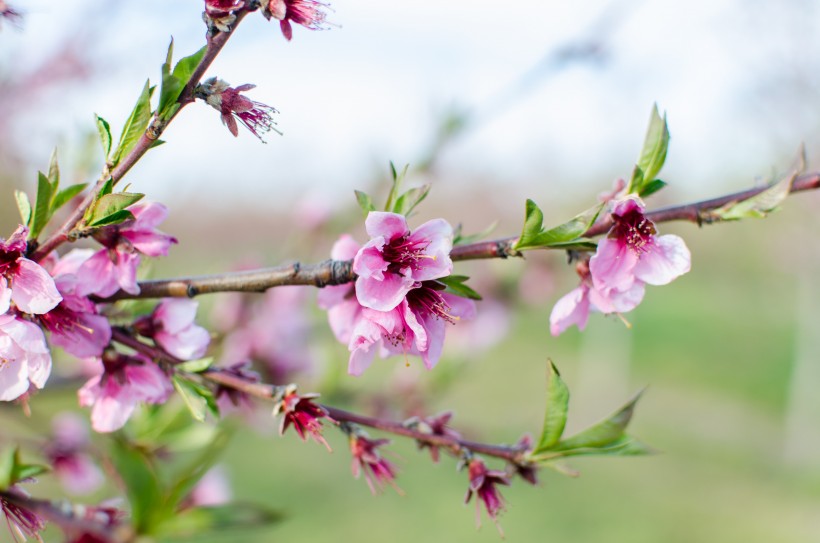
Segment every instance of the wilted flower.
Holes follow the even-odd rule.
[[[292,425],[301,439],[306,442],[308,435],[317,442],[322,444],[330,451],[330,446],[322,435],[322,418],[335,422],[324,408],[311,401],[320,395],[315,393],[298,395],[295,385],[288,385],[281,400],[274,406],[273,416],[282,415],[282,419],[280,427],[280,436]]]
[[[377,448],[390,443],[389,439],[379,439],[373,440],[361,435],[350,434],[350,446],[352,457],[352,472],[355,478],[359,477],[362,472],[372,493],[375,494],[387,484],[392,486],[398,491],[395,484],[396,470],[394,465],[382,457]]]
[[[205,11],[204,15],[205,19],[209,24],[209,30],[212,26],[222,32],[230,32],[231,26],[236,18],[235,11],[244,8],[246,3],[244,0],[205,0]]]
[[[7,240],[0,240],[0,314],[8,311],[12,301],[21,312],[33,314],[43,314],[54,308],[62,299],[52,278],[45,269],[35,262],[24,257],[27,247],[26,238],[29,230],[21,224]]]
[[[119,224],[101,228],[94,233],[94,238],[105,247],[101,250],[96,252],[81,264],[76,271],[76,293],[81,296],[95,294],[101,297],[111,296],[120,289],[131,294],[139,294],[139,288],[136,281],[136,272],[142,255],[153,257],[167,255],[171,245],[178,242],[175,238],[156,229],[157,225],[164,221],[168,214],[168,210],[164,205],[154,202],[140,202],[126,208],[134,215],[134,219]]]
[[[233,88],[223,80],[212,77],[197,86],[195,94],[221,113],[222,121],[234,136],[238,136],[237,118],[251,133],[264,142],[262,135],[272,130],[280,134],[272,115],[278,113],[276,109],[263,103],[251,100],[239,93],[255,88],[254,84],[246,84]]]
[[[161,301],[156,307],[151,315],[140,319],[135,323],[135,327],[140,335],[154,339],[160,347],[173,356],[182,360],[194,360],[202,357],[205,353],[210,341],[210,336],[207,330],[195,324],[198,302],[189,299],[169,298]]]
[[[326,14],[320,9],[327,8],[327,4],[314,0],[262,0],[262,12],[267,19],[274,18],[280,21],[280,28],[287,40],[291,40],[293,32],[291,22],[301,25],[312,30],[322,29]]]
[[[29,321],[18,318],[11,314],[0,315],[0,401],[11,401],[27,393],[31,384],[38,388],[42,388],[50,375],[52,362],[50,354],[43,331],[36,325]]]
[[[365,222],[366,231],[371,238],[356,254],[353,264],[353,270],[358,276],[356,283],[356,295],[361,305],[379,311],[388,311],[398,306],[411,289],[416,288],[419,282],[437,279],[449,275],[453,269],[450,255],[453,239],[453,229],[446,220],[438,219],[428,221],[414,231],[410,230],[405,218],[401,214],[371,211]]]
[[[455,439],[460,439],[461,435],[456,431],[449,427],[448,424],[454,413],[447,411],[431,417],[417,418],[412,418],[406,425],[423,431],[433,436],[440,436]],[[432,460],[436,463],[440,460],[439,447],[424,441],[417,441],[419,449],[429,448]]]
[[[479,500],[483,503],[488,515],[496,524],[500,533],[501,529],[497,521],[497,516],[504,508],[503,498],[495,485],[502,485],[509,486],[510,482],[506,473],[502,471],[488,470],[482,459],[474,459],[469,462],[468,469],[470,484],[465,499],[465,503],[469,503],[474,493],[477,495],[476,506],[476,523],[480,525],[480,517]]]
[[[98,432],[112,432],[122,427],[140,402],[155,404],[165,402],[173,391],[173,387],[169,379],[159,366],[146,357],[140,354],[129,356],[118,353],[104,353],[100,373],[88,381],[78,392],[79,404],[85,407],[92,406],[91,420],[93,429]]]

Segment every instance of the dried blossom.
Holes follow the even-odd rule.
[[[330,447],[322,434],[323,425],[321,419],[325,418],[331,422],[336,423],[324,408],[312,401],[320,395],[313,393],[302,395],[298,394],[295,385],[287,385],[281,400],[274,406],[273,416],[281,414],[280,435],[284,434],[288,427],[292,425],[300,438],[305,442],[310,435],[317,443],[323,444],[330,451]]]
[[[262,135],[272,130],[280,134],[272,115],[278,113],[276,109],[263,103],[251,100],[239,94],[256,87],[252,84],[246,84],[233,88],[223,80],[213,77],[197,86],[195,95],[203,100],[221,113],[222,121],[234,136],[238,136],[237,119],[252,133],[264,143]]]
[[[393,464],[382,457],[377,448],[390,443],[389,439],[370,439],[364,436],[351,433],[350,438],[350,448],[352,456],[352,472],[355,478],[359,478],[362,472],[371,491],[374,495],[383,489],[385,485],[390,485],[399,492],[395,484],[397,470]]]
[[[293,34],[291,21],[312,30],[324,29],[326,14],[321,10],[329,8],[328,4],[314,0],[263,0],[262,7],[262,13],[268,19],[274,18],[280,21],[280,27],[283,34],[289,42]]]

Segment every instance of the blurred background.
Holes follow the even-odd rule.
[[[493,236],[515,235],[520,229],[524,198],[534,198],[552,224],[568,219],[632,170],[653,102],[667,112],[672,139],[663,177],[671,186],[648,203],[650,207],[710,197],[768,182],[793,169],[804,143],[810,170],[817,167],[820,150],[820,4],[814,1],[696,0],[682,5],[642,1],[518,2],[373,3],[362,0],[338,0],[329,12],[330,30],[313,32],[297,26],[292,43],[259,15],[249,16],[209,72],[234,84],[255,83],[249,97],[276,107],[282,136],[270,132],[265,146],[244,130],[236,139],[220,124],[218,113],[200,102],[185,109],[162,137],[168,142],[147,155],[127,177],[133,189],[168,205],[172,215],[162,228],[181,240],[168,258],[154,262],[146,273],[156,277],[208,273],[295,260],[321,261],[341,231],[365,239],[352,190],[364,189],[384,198],[390,162],[410,165],[410,183],[434,185],[413,224],[441,215],[473,234],[498,221]],[[332,340],[310,289],[256,302],[250,314],[270,323],[273,353],[247,355],[270,359],[269,375],[311,384],[333,402],[398,418],[420,411],[455,410],[454,426],[470,439],[511,443],[541,425],[546,358],[554,359],[571,390],[570,430],[583,428],[608,414],[646,386],[631,432],[662,452],[649,458],[575,460],[582,477],[573,480],[545,470],[539,488],[517,484],[503,491],[510,508],[500,519],[508,540],[640,542],[801,542],[815,540],[820,530],[820,395],[820,338],[814,328],[820,317],[820,254],[816,247],[818,194],[801,194],[785,202],[784,211],[765,220],[703,227],[664,224],[660,231],[684,236],[693,253],[693,271],[667,287],[649,289],[642,305],[627,316],[633,327],[595,314],[583,335],[574,329],[555,339],[547,332],[551,305],[578,281],[562,254],[533,254],[522,260],[459,264],[485,298],[478,321],[454,328],[441,364],[430,374],[388,359],[357,380],[344,375],[348,351]],[[86,0],[69,3],[19,0],[22,24],[0,21],[0,177],[2,230],[9,233],[17,223],[12,189],[30,189],[57,145],[65,184],[95,179],[101,165],[92,114],[97,112],[119,130],[147,76],[155,82],[171,35],[177,57],[195,52],[205,40],[201,1],[120,3]],[[403,497],[391,491],[374,498],[363,482],[351,479],[344,436],[327,432],[333,450],[274,436],[275,423],[265,418],[236,437],[222,465],[237,500],[266,503],[286,516],[270,531],[242,533],[245,540],[498,541],[492,522],[475,531],[472,506],[461,506],[467,482],[448,458],[435,466],[410,443],[395,443]],[[213,324],[218,352],[228,351],[239,298],[204,298],[200,321]],[[34,399],[35,422],[74,403],[71,391],[43,393]],[[266,313],[266,306],[291,308],[280,314]]]

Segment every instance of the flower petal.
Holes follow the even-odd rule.
[[[383,272],[387,270],[389,263],[385,261],[382,255],[382,248],[385,242],[384,237],[379,237],[371,240],[356,253],[352,267],[352,271],[360,277],[373,277],[380,280],[385,276]]]
[[[378,280],[373,277],[359,277],[355,283],[356,297],[361,305],[378,311],[389,311],[397,307],[412,288],[416,282],[411,279],[397,274],[385,274],[383,280]]]
[[[382,237],[388,242],[396,238],[409,234],[410,231],[404,216],[396,213],[372,211],[368,214],[365,223],[365,227],[368,234],[371,238]]]
[[[576,324],[580,331],[584,329],[588,321],[590,309],[590,304],[588,295],[589,289],[587,286],[581,285],[559,299],[554,306],[550,316],[550,331],[553,336],[558,336],[571,326]]]
[[[623,241],[607,238],[599,240],[596,253],[590,258],[589,267],[595,287],[602,290],[608,289],[625,290],[631,286],[635,279],[633,270],[638,261],[638,256]]]
[[[354,240],[349,234],[342,234],[338,240],[334,244],[331,250],[331,258],[337,260],[349,260],[354,258],[361,247],[359,243]]]
[[[648,251],[642,254],[634,270],[635,276],[639,279],[651,285],[664,285],[690,270],[691,262],[691,254],[683,239],[675,235],[666,235],[655,238],[654,243]]]
[[[178,298],[170,298],[160,302],[154,311],[153,319],[159,322],[163,330],[170,334],[175,334],[193,325],[195,319],[198,306],[198,302],[194,300]]]
[[[12,291],[8,287],[7,281],[4,277],[0,277],[0,314],[4,314],[8,312],[10,305]]]
[[[11,298],[21,311],[28,313],[37,314],[46,313],[55,307],[62,299],[52,277],[38,264],[26,258],[21,258],[17,261],[18,267],[12,278],[12,289]]]

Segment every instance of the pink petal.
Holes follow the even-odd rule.
[[[443,319],[434,317],[428,315],[423,321],[423,326],[425,333],[426,349],[421,348],[417,339],[416,343],[422,356],[423,363],[428,370],[432,369],[437,363],[442,353],[447,323]]]
[[[356,320],[362,308],[355,299],[338,304],[328,309],[328,318],[329,324],[337,340],[345,345],[350,342]]]
[[[631,195],[619,201],[613,202],[612,214],[614,215],[623,216],[632,211],[635,210],[643,214],[645,207],[641,199],[633,195]]]
[[[418,351],[423,354],[428,348],[428,334],[425,326],[426,322],[410,309],[409,305],[406,301],[400,306],[406,327],[412,333],[412,337],[408,338],[408,341],[412,341]]]
[[[94,402],[91,415],[91,423],[94,430],[101,433],[108,433],[118,430],[123,427],[134,411],[137,404],[137,400],[125,391],[114,393],[106,391],[107,393],[100,397]],[[111,383],[113,379],[107,381]]]
[[[419,281],[435,279],[449,275],[452,271],[453,265],[449,255],[452,248],[453,230],[450,224],[445,219],[433,219],[423,224],[410,235],[408,239],[430,242],[424,253],[432,257],[419,260],[419,268],[412,273],[413,278]]]
[[[477,313],[477,309],[475,301],[464,297],[453,295],[445,292],[442,296],[447,304],[450,306],[450,314],[455,317],[466,320],[470,320],[475,318]]]
[[[137,294],[141,291],[136,280],[137,269],[141,260],[139,254],[135,253],[123,253],[117,250],[117,262],[115,266],[115,277],[118,284],[121,289],[131,294]],[[97,293],[101,296],[105,296],[103,293]]]
[[[675,235],[665,235],[655,238],[654,243],[640,258],[634,270],[635,276],[639,279],[651,285],[664,285],[690,270],[691,262],[691,254],[683,239]]]
[[[349,234],[343,234],[334,244],[331,250],[331,258],[337,260],[348,260],[353,259],[360,248],[360,244],[354,240]]]
[[[203,357],[210,342],[210,335],[206,329],[196,325],[191,326],[174,334],[163,331],[157,333],[154,338],[160,345],[164,349],[173,356],[183,360],[193,360]]]
[[[62,485],[67,492],[76,495],[84,495],[95,491],[106,481],[100,469],[91,460],[88,456],[79,454],[74,454],[54,462],[54,470]]]
[[[371,211],[368,215],[365,222],[365,227],[368,234],[371,238],[382,237],[388,242],[398,237],[406,235],[410,233],[405,217],[396,213]]]
[[[0,277],[0,314],[4,314],[8,312],[10,305],[12,291],[8,287],[7,281],[4,277]]]
[[[349,361],[348,373],[357,376],[362,374],[371,364],[375,354],[375,349],[371,348],[380,341],[383,333],[383,328],[375,322],[366,318],[362,318],[357,321],[352,334],[349,349],[351,353]]]
[[[146,360],[144,364],[136,366],[128,366],[125,371],[127,376],[128,384],[127,386],[136,399],[150,403],[160,403],[165,401],[173,391],[173,387],[165,374],[155,363]]]
[[[381,311],[390,311],[399,305],[415,283],[412,279],[396,274],[385,274],[383,280],[378,280],[373,277],[358,277],[355,286],[357,299],[362,306]]]
[[[0,351],[9,359],[0,369],[0,401],[12,401],[28,391],[29,387],[28,370],[26,361],[21,350],[14,345],[10,338],[3,336],[0,340]],[[13,356],[16,352],[17,356]]]
[[[349,283],[343,285],[331,285],[320,289],[317,294],[317,301],[318,305],[321,309],[328,310],[337,305],[344,303],[352,298],[355,302],[355,287]]]
[[[170,334],[174,334],[192,325],[195,319],[198,306],[198,301],[187,299],[174,298],[161,301],[154,311],[153,319],[160,323],[162,329]]]
[[[147,201],[141,201],[127,208],[135,217],[135,221],[130,228],[124,228],[125,231],[132,230],[137,230],[150,229],[157,226],[166,219],[169,213],[167,207],[157,202]]]
[[[177,238],[163,233],[146,231],[122,231],[121,236],[129,241],[136,250],[149,257],[167,256],[169,252],[170,246],[177,243]]]
[[[384,238],[379,237],[371,240],[356,253],[352,267],[352,271],[360,277],[373,277],[380,280],[385,276],[383,272],[387,270],[389,263],[384,260],[381,252],[385,242]]]
[[[80,266],[77,271],[77,281],[75,289],[76,295],[85,296],[92,294],[96,294],[102,297],[107,297],[112,295],[119,290],[119,285],[117,281],[117,275],[114,264],[111,260],[107,249],[103,249],[98,251],[84,262]]]
[[[590,309],[590,305],[588,295],[588,287],[582,285],[570,291],[570,292],[557,301],[550,315],[550,331],[553,336],[558,336],[568,328],[573,325],[577,325],[580,331],[584,329],[588,321]]]
[[[595,288],[604,289],[627,290],[635,280],[633,271],[639,257],[624,243],[618,240],[607,238],[599,240],[596,254],[590,259],[589,266]]]
[[[18,268],[12,279],[12,289],[11,298],[22,312],[36,314],[44,314],[54,308],[62,299],[52,278],[45,269],[36,263],[25,258],[17,260]]]

